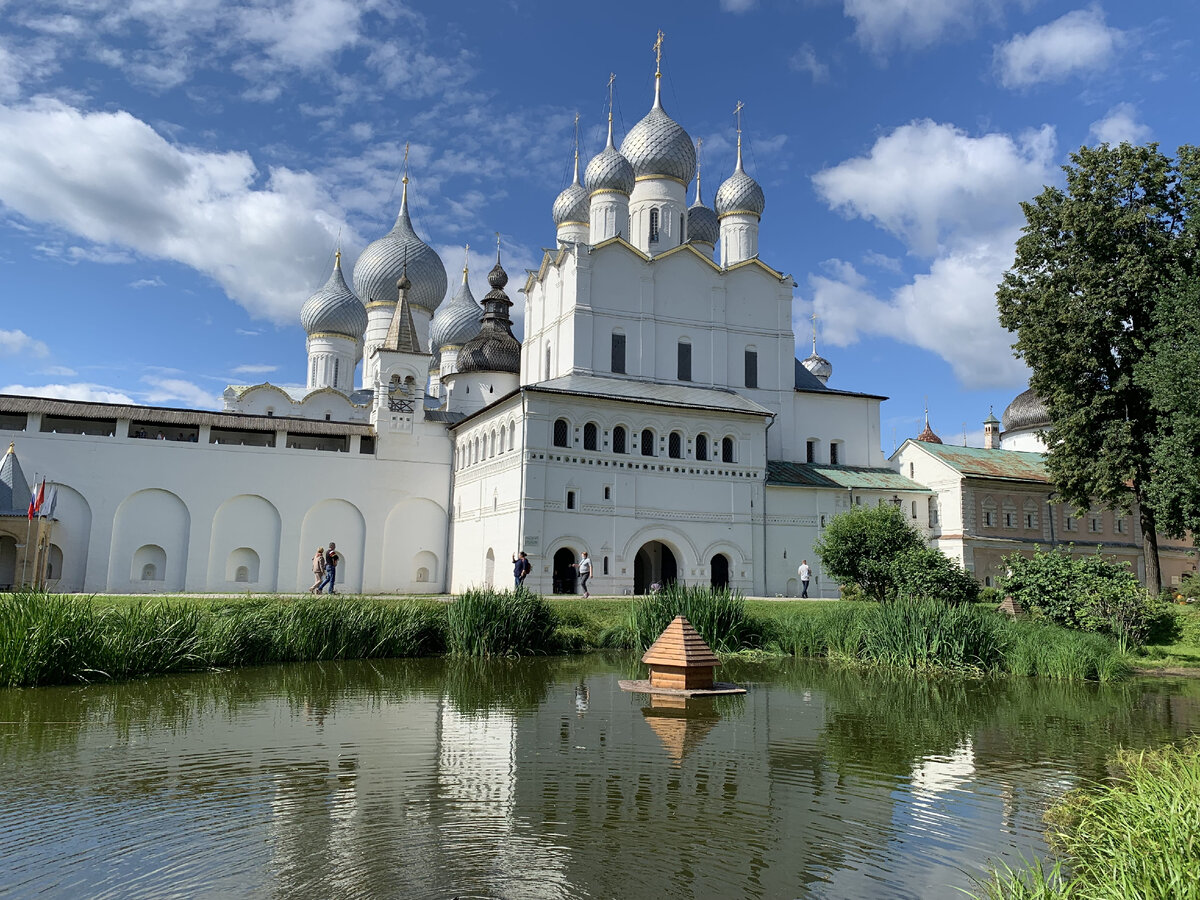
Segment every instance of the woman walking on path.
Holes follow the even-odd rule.
[[[585,599],[590,597],[587,586],[592,570],[592,563],[586,551],[582,551],[581,560],[577,563],[573,563],[572,567],[577,569],[579,575],[581,580],[581,587],[583,591],[583,595]]]
[[[312,569],[314,576],[314,583],[308,590],[309,593],[320,593],[319,589],[323,580],[325,571],[324,552],[324,547],[319,547],[312,559]]]

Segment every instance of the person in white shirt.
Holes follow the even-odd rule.
[[[798,568],[798,574],[800,579],[802,591],[801,592],[801,598],[808,598],[808,591],[811,574],[811,570],[806,560],[802,560],[801,564]]]
[[[581,580],[581,585],[585,599],[590,597],[587,586],[592,570],[592,563],[586,551],[583,551],[579,563],[572,563],[572,567],[577,569],[579,575]]]

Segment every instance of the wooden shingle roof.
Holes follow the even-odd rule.
[[[646,652],[642,659],[644,664],[690,668],[697,667],[711,667],[720,665],[720,661],[691,624],[684,616],[680,615],[675,617],[656,641]]]

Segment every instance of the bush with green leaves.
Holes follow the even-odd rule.
[[[938,599],[953,605],[978,602],[981,587],[976,579],[954,560],[937,550],[925,547],[904,550],[894,557],[892,574],[896,598],[901,599]]]
[[[1150,632],[1169,611],[1161,601],[1146,591],[1126,564],[1109,561],[1098,553],[1076,556],[1068,549],[1056,548],[1048,552],[1037,551],[1031,559],[1014,553],[1004,560],[1009,572],[1002,582],[1004,590],[1033,614],[1052,623],[1083,631],[1112,634],[1125,648],[1141,646]]]
[[[821,559],[826,574],[842,584],[849,582],[857,585],[869,599],[879,602],[890,600],[895,596],[895,559],[905,551],[925,549],[925,543],[920,534],[910,527],[900,510],[889,505],[856,507],[832,518],[813,548]]]

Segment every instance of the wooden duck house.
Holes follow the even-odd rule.
[[[684,616],[676,616],[642,658],[642,662],[648,665],[650,670],[650,687],[680,690],[711,690],[714,686],[713,670],[720,662],[701,636]]]

